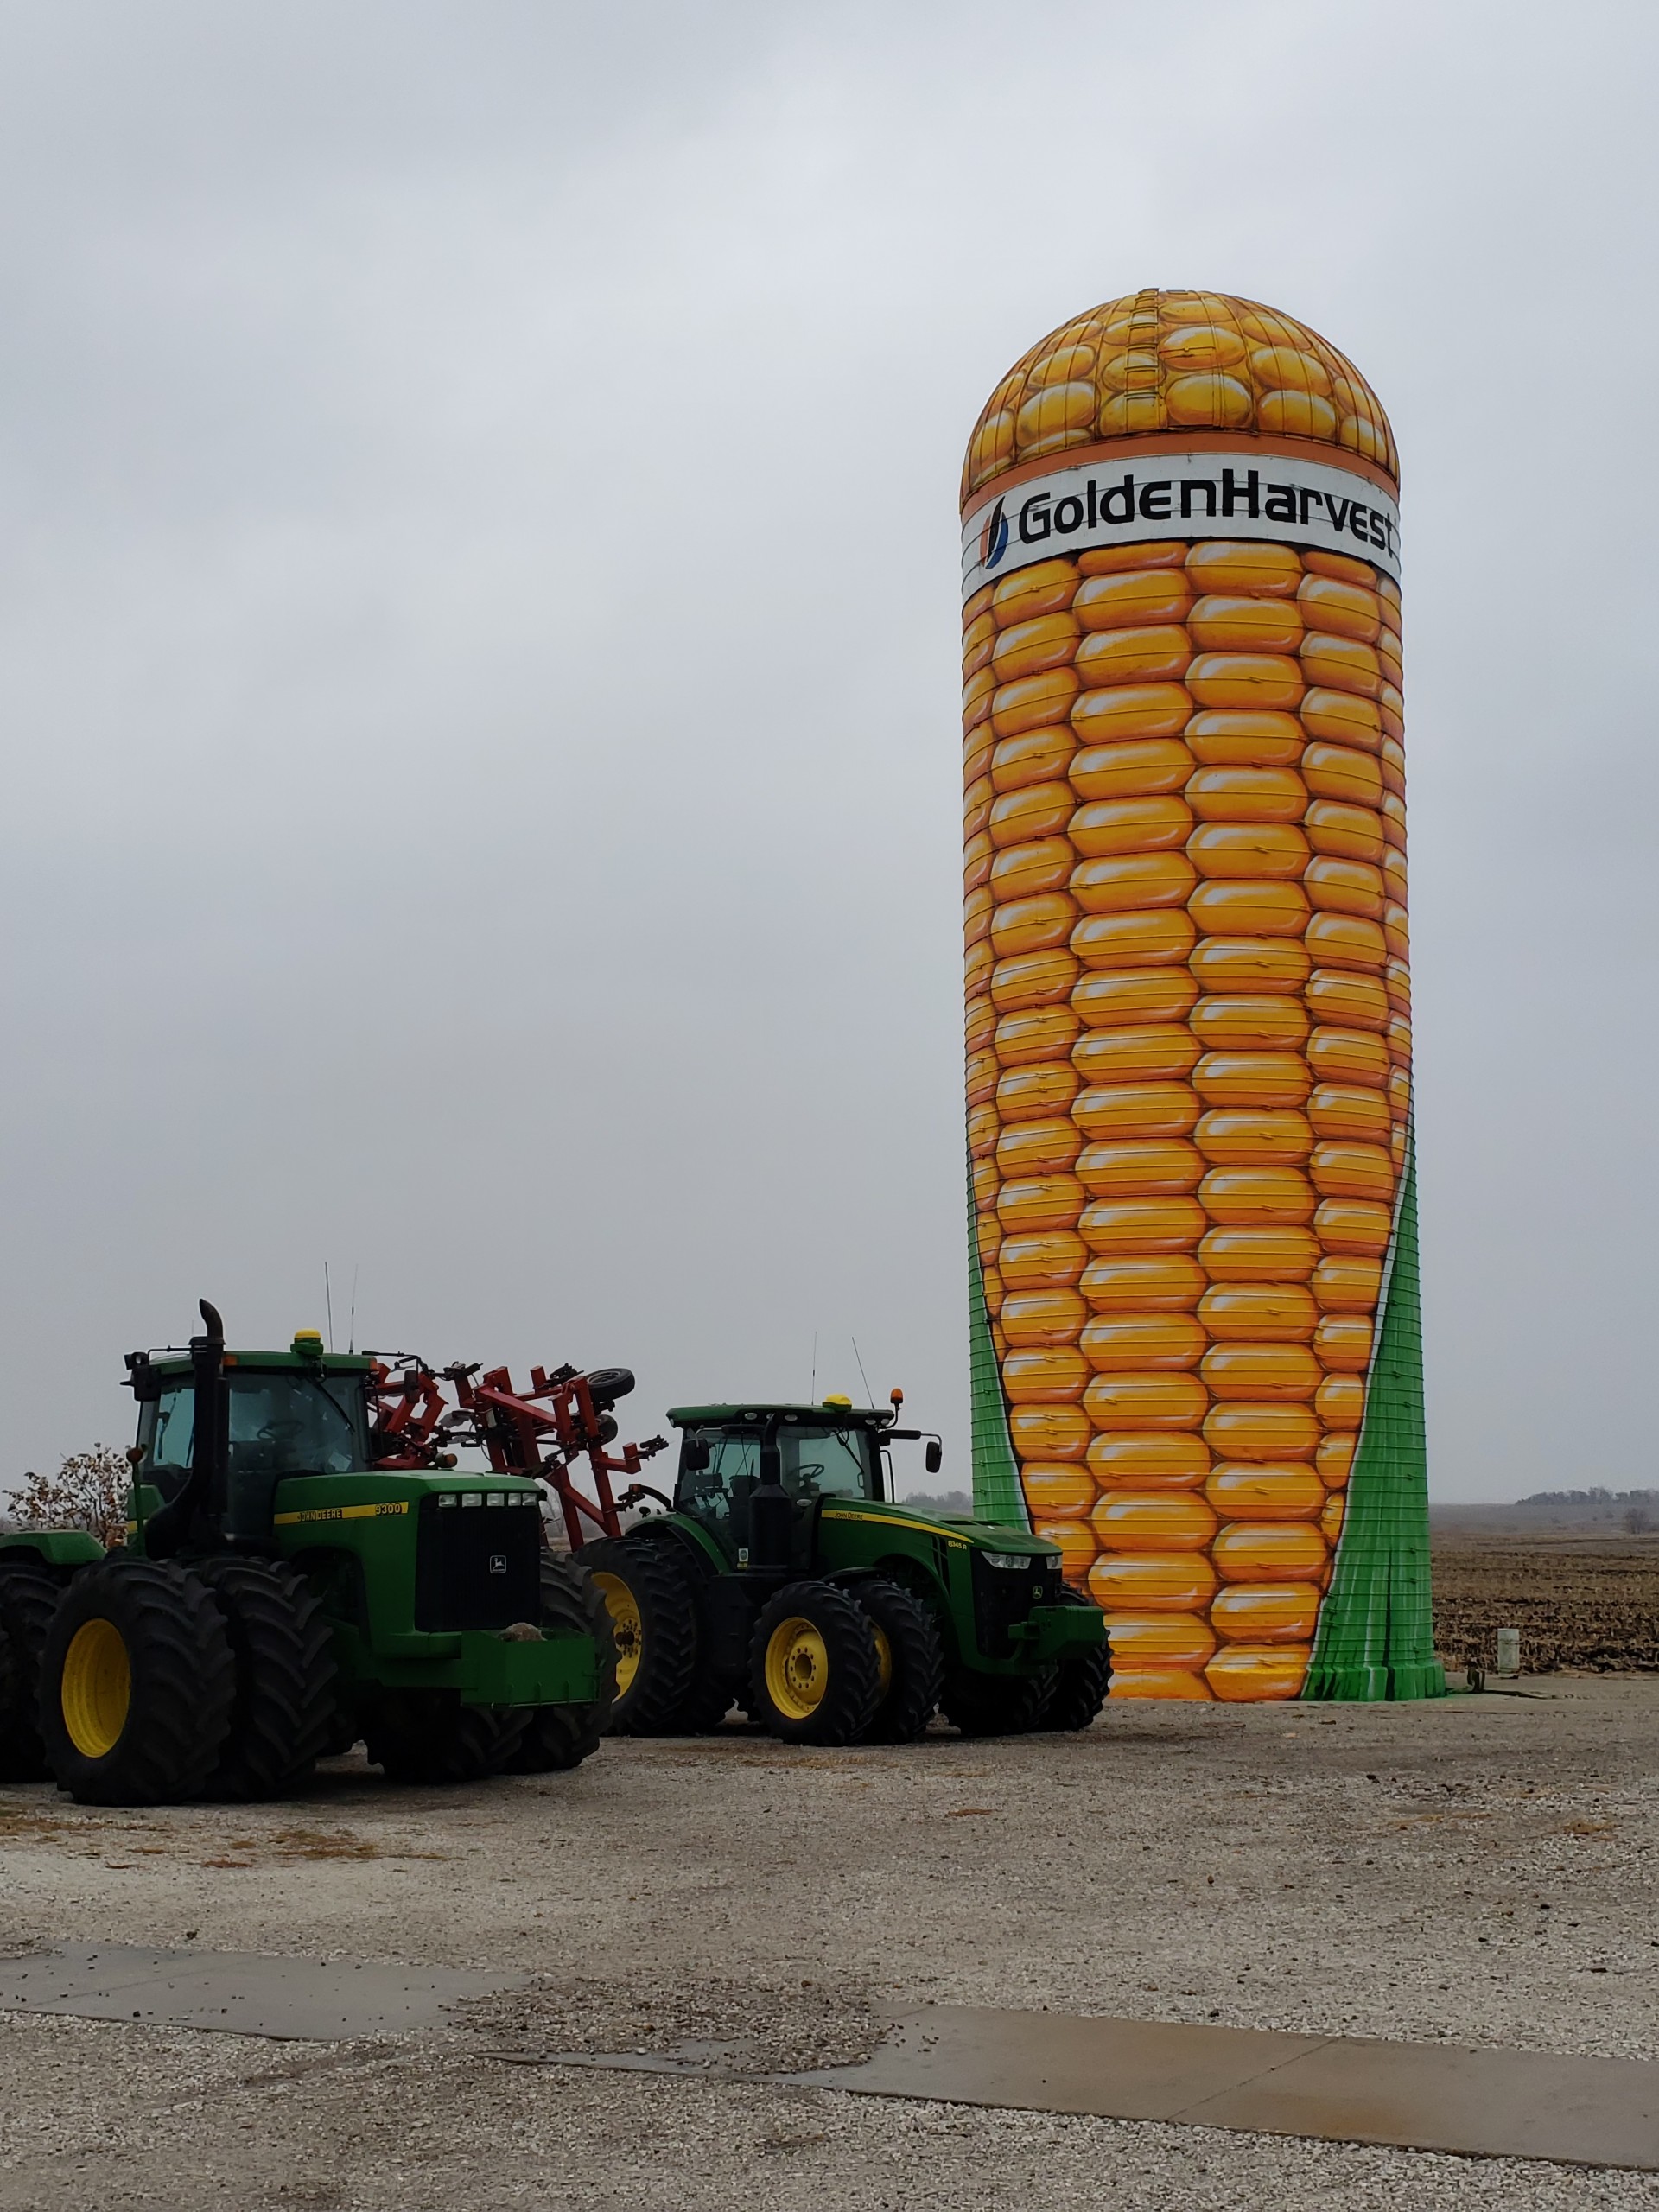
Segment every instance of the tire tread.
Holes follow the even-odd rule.
[[[696,1604],[689,1574],[664,1541],[602,1538],[584,1547],[580,1558],[588,1573],[611,1573],[627,1583],[639,1602],[644,1640],[641,1664],[628,1691],[618,1694],[612,1709],[608,1732],[640,1737],[677,1734],[677,1717],[694,1686],[698,1655]]]
[[[103,1805],[141,1805],[188,1802],[202,1795],[230,1732],[236,1691],[236,1666],[221,1614],[204,1580],[181,1565],[118,1554],[75,1575],[55,1611],[43,1658],[39,1697],[40,1728],[58,1784],[79,1802]],[[111,1618],[125,1640],[132,1665],[132,1704],[126,1728],[109,1753],[94,1760],[75,1749],[63,1721],[60,1683],[64,1656],[76,1631],[88,1618]]]
[[[847,1592],[827,1581],[806,1580],[784,1586],[760,1610],[751,1643],[750,1715],[781,1740],[824,1746],[847,1745],[862,1739],[880,1700],[880,1668],[874,1633],[869,1619]],[[813,1621],[828,1647],[830,1664],[830,1686],[823,1702],[809,1719],[799,1722],[777,1712],[766,1690],[765,1663],[767,1646],[776,1628],[793,1614]]]
[[[544,1633],[589,1636],[595,1643],[599,1694],[590,1704],[526,1708],[526,1728],[504,1770],[516,1774],[573,1770],[597,1750],[608,1727],[615,1694],[615,1648],[604,1599],[578,1560],[548,1554],[541,1560],[540,1626]]]
[[[4,1660],[0,1662],[0,1782],[31,1782],[47,1779],[51,1774],[39,1720],[38,1702],[40,1670],[48,1635],[64,1586],[42,1569],[20,1565],[0,1569],[0,1643],[4,1648]]]
[[[388,1780],[416,1786],[459,1785],[477,1782],[504,1770],[518,1748],[529,1709],[463,1706],[444,1691],[389,1692],[368,1716],[364,1732],[369,1763],[380,1766]]]
[[[895,1744],[915,1741],[925,1732],[940,1700],[944,1675],[944,1651],[938,1629],[928,1607],[898,1583],[882,1577],[854,1584],[850,1594],[887,1638],[893,1662],[893,1676],[887,1695],[880,1700],[866,1732],[867,1741]]]
[[[334,1732],[336,1679],[332,1634],[320,1601],[302,1574],[281,1563],[226,1555],[192,1563],[212,1592],[224,1620],[236,1662],[237,1694],[231,1730],[204,1794],[230,1802],[276,1798],[308,1776]]]

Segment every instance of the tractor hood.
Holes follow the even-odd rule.
[[[1056,1554],[1061,1548],[1050,1540],[1037,1535],[1029,1530],[967,1516],[924,1516],[929,1519],[937,1519],[940,1525],[954,1534],[960,1534],[981,1548],[1043,1556]]]
[[[851,1515],[864,1519],[883,1519],[899,1526],[936,1533],[977,1549],[1007,1554],[1049,1559],[1059,1555],[1059,1546],[1026,1529],[964,1516],[944,1516],[908,1506],[902,1499],[892,1502],[858,1499],[825,1498],[822,1510],[838,1518]]]

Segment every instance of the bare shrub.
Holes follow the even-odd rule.
[[[83,1530],[107,1547],[122,1543],[124,1536],[131,1469],[124,1452],[99,1443],[89,1450],[67,1456],[55,1474],[28,1473],[12,1504],[12,1517],[18,1527]]]

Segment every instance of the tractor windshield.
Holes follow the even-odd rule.
[[[230,1475],[348,1472],[368,1465],[361,1387],[353,1379],[319,1376],[296,1370],[231,1370],[225,1376],[230,1389]],[[168,1382],[158,1402],[142,1407],[138,1441],[148,1449],[147,1478],[170,1470],[181,1472],[192,1465],[194,1397],[189,1377]]]
[[[747,1543],[748,1500],[760,1478],[760,1429],[710,1427],[685,1433],[708,1446],[709,1459],[706,1467],[682,1466],[676,1501],[677,1507],[703,1522],[728,1552]],[[868,1430],[856,1424],[840,1426],[799,1423],[785,1418],[778,1427],[781,1485],[792,1498],[804,1503],[828,1497],[880,1497],[874,1440]]]
[[[785,1425],[779,1431],[782,1485],[793,1497],[810,1500],[823,1496],[868,1497],[879,1494],[871,1484],[871,1439],[862,1427],[812,1428]]]

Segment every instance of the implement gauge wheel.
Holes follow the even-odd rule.
[[[649,1736],[677,1732],[678,1714],[693,1687],[698,1654],[696,1605],[690,1577],[664,1541],[602,1538],[583,1547],[580,1562],[598,1591],[608,1615],[616,1656],[616,1694],[609,1723],[612,1733]]]
[[[201,1580],[181,1567],[123,1556],[88,1568],[73,1578],[56,1608],[42,1654],[39,1700],[40,1724],[50,1767],[60,1788],[83,1804],[130,1806],[184,1802],[201,1796],[229,1736],[236,1692],[235,1661],[221,1614]]]
[[[874,1623],[846,1593],[824,1581],[805,1581],[787,1586],[771,1599],[759,1616],[751,1646],[750,1717],[781,1740],[821,1745],[849,1745],[860,1739],[870,1726],[882,1698],[880,1663]]]

